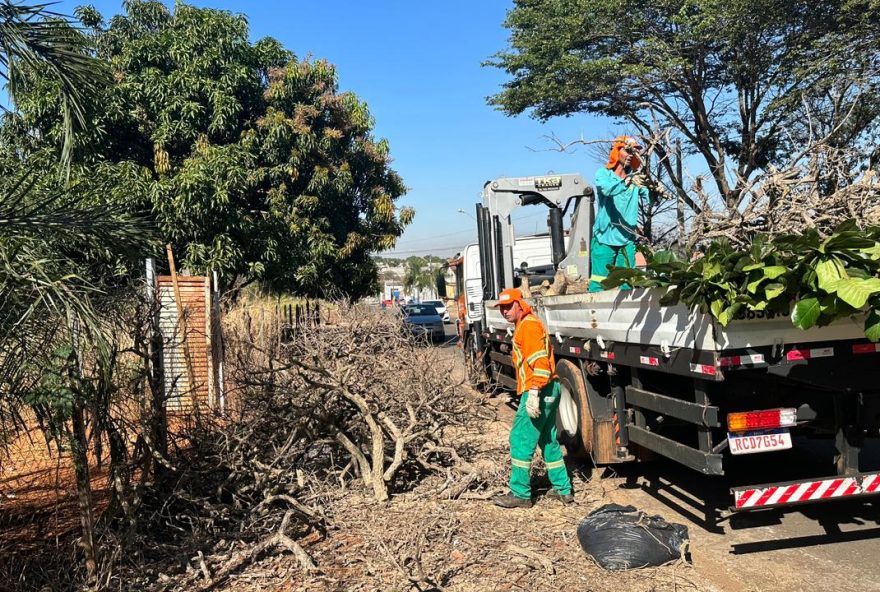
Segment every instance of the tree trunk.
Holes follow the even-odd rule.
[[[685,209],[683,191],[677,191],[677,198],[676,217],[678,237],[678,243],[681,247],[686,244]],[[675,145],[676,167],[676,174],[678,179],[683,179],[683,162],[681,142],[680,139],[676,139]]]
[[[92,504],[88,458],[88,445],[85,426],[83,404],[81,398],[77,396],[74,400],[72,415],[71,447],[76,479],[77,499],[82,529],[82,537],[81,544],[83,551],[89,584],[94,583],[97,577],[97,557],[94,539],[94,518]]]

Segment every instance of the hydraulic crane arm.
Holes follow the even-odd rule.
[[[514,230],[511,218],[512,211],[522,206],[543,205],[549,208],[548,222],[553,248],[553,263],[556,270],[562,269],[570,279],[588,278],[590,274],[589,247],[591,236],[593,212],[592,204],[593,190],[579,173],[546,176],[501,178],[485,183],[482,195],[482,204],[477,206],[477,217],[484,299],[494,299],[502,289],[514,286],[513,246],[515,242]],[[564,248],[563,215],[574,205],[568,249]]]

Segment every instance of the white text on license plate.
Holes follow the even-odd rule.
[[[780,429],[776,430],[755,431],[738,433],[728,433],[728,442],[731,453],[735,455],[748,454],[788,449],[792,448],[791,435],[787,429]]]

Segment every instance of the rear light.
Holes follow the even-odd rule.
[[[747,412],[729,413],[727,417],[728,431],[733,432],[768,429],[795,426],[797,419],[797,410],[793,408],[767,410]]]

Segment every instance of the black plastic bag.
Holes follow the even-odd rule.
[[[578,538],[583,550],[605,569],[618,570],[661,565],[683,557],[687,550],[689,540],[686,526],[667,522],[659,516],[648,516],[632,506],[621,506],[617,504],[607,504],[592,512],[580,522],[577,532]]]

